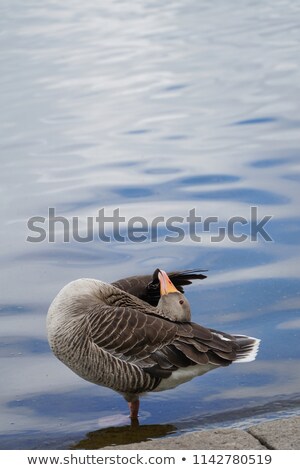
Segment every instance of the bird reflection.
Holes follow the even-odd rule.
[[[170,424],[139,425],[138,419],[132,420],[130,425],[109,427],[105,429],[101,429],[88,433],[85,438],[74,444],[70,449],[99,449],[108,446],[117,445],[115,446],[140,442],[152,439],[164,437],[170,433],[174,433],[177,429],[174,425]]]

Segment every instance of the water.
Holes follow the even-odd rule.
[[[242,2],[169,2],[164,5],[155,1],[61,3],[12,0],[1,4],[1,187],[1,349],[0,448],[92,448],[159,437],[183,431],[233,425],[240,428],[266,419],[299,414],[299,312],[299,231],[300,131],[299,4],[290,1]],[[94,277],[108,282],[132,274],[151,272],[158,266],[166,270],[202,267],[209,270],[208,279],[186,289],[195,322],[230,332],[247,334],[263,339],[257,361],[216,370],[168,392],[149,395],[142,400],[140,430],[129,428],[125,401],[115,393],[82,381],[52,356],[46,340],[45,317],[50,302],[65,283],[80,277]],[[197,228],[201,241],[192,241],[188,233],[180,243],[164,241],[167,235],[176,236],[160,223],[156,240],[140,243],[129,241],[105,243],[95,235],[91,243],[63,242],[62,224],[56,223],[55,242],[49,242],[48,208],[54,208],[58,216],[77,217],[84,237],[87,217],[95,218],[102,207],[109,217],[117,207],[126,220],[121,233],[132,216],[144,217],[149,223],[156,217],[183,217],[184,221],[193,207],[201,218],[220,217],[205,233],[199,223]],[[227,235],[219,243],[211,240],[231,217],[238,216],[249,222],[250,207],[257,207],[259,220],[268,214],[273,218],[264,226],[273,241],[268,243],[260,235],[251,243],[249,225],[235,224],[235,236],[247,235],[245,242],[232,242]],[[33,215],[46,218],[36,226],[43,227],[48,238],[41,243],[25,241],[28,236],[39,236],[28,229],[27,222]],[[112,236],[111,226],[106,224],[106,235]]]

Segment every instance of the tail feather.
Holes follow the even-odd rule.
[[[233,335],[237,344],[238,344],[239,348],[237,352],[237,357],[234,362],[249,362],[254,361],[258,352],[260,341],[259,339],[242,335]]]

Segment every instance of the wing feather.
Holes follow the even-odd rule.
[[[213,331],[194,323],[185,323],[173,322],[161,317],[141,311],[131,307],[124,307],[98,306],[94,311],[89,313],[87,317],[90,327],[91,341],[97,346],[128,363],[135,364],[146,372],[155,377],[167,377],[175,370],[197,364],[204,365],[209,363],[218,366],[227,365],[236,359],[238,346],[234,341],[234,337],[230,336],[222,341],[221,333]]]

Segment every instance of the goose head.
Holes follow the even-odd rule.
[[[165,317],[173,321],[184,322],[191,322],[191,314],[189,302],[183,294],[179,292],[171,281],[166,272],[162,270],[158,270],[158,277],[160,284],[160,292],[161,296],[157,308],[160,314]]]

